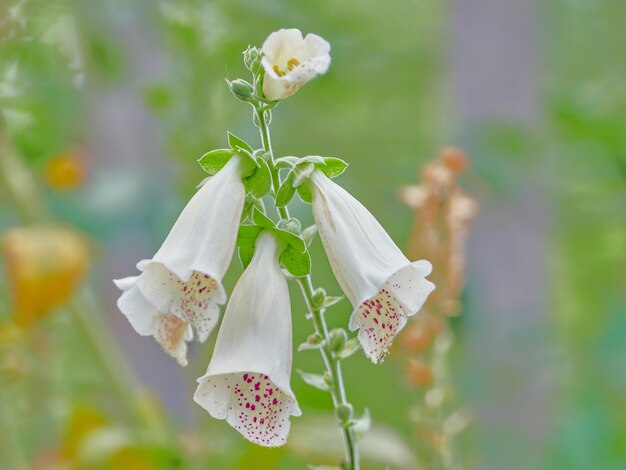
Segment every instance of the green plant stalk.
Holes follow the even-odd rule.
[[[329,333],[325,318],[325,308],[315,307],[313,300],[314,289],[311,274],[296,279],[300,287],[316,332],[323,340],[323,345],[320,350],[330,380],[329,391],[331,395],[336,413],[340,406],[348,406],[340,361],[331,349]],[[274,163],[269,127],[264,111],[255,106],[255,112],[258,120],[263,148],[270,156],[269,161],[272,174],[272,183],[275,196],[280,186],[280,179],[279,172]],[[356,437],[353,429],[350,423],[344,423],[337,419],[342,432],[345,451],[345,462],[350,470],[359,470],[360,466]],[[284,220],[290,217],[287,207],[277,208],[280,218]]]
[[[101,325],[101,315],[94,314],[94,307],[84,293],[79,293],[67,303],[66,308],[73,317],[108,377],[120,400],[127,408],[129,415],[135,418],[138,424],[142,425],[154,432],[155,437],[161,438],[164,436],[158,418],[150,407],[142,405],[147,395],[141,388],[132,371],[122,357],[107,328]],[[15,154],[7,141],[0,121],[0,182],[22,222],[33,224],[50,222],[51,219],[39,194],[36,182],[21,160]]]

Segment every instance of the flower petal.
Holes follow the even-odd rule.
[[[239,279],[226,309],[211,361],[204,376],[198,379],[199,385],[194,396],[195,401],[217,419],[225,419],[247,439],[264,446],[276,446],[284,443],[289,430],[289,416],[301,413],[290,385],[293,348],[289,291],[278,260],[278,244],[272,233],[266,230],[257,237],[255,252],[250,264]]]
[[[268,59],[271,64],[277,64],[282,62],[286,63],[289,58],[297,56],[302,49],[303,37],[300,30],[294,28],[290,29],[281,29],[271,33],[262,45],[262,51],[264,56]]]
[[[349,326],[351,330],[359,329],[358,337],[365,353],[374,363],[380,362],[384,357],[396,336],[406,324],[408,316],[414,315],[422,306],[430,293],[434,290],[435,285],[423,277],[430,273],[431,269],[430,263],[424,260],[420,260],[401,269],[388,278],[376,294],[359,305],[352,314]]]
[[[171,313],[162,313],[149,302],[144,296],[136,285],[137,277],[129,277],[114,281],[118,288],[124,291],[118,300],[118,308],[124,313],[135,330],[142,336],[153,336],[166,352],[177,360],[179,364],[183,366],[187,365],[187,342],[193,339],[193,333],[188,322]]]
[[[250,441],[263,446],[273,447],[284,444],[290,429],[289,415],[301,415],[301,413],[295,399],[285,393],[270,380],[269,376],[252,372],[240,372],[207,377],[201,382],[194,396],[194,400],[202,405],[214,418],[225,419],[234,428]]]
[[[199,341],[204,342],[217,323],[219,316],[219,305],[226,300],[226,295],[222,284],[209,275],[194,271],[188,281],[182,281],[177,275],[170,271],[161,263],[151,262],[142,265],[144,271],[137,280],[137,285],[142,294],[158,310],[162,312],[170,312],[189,322],[195,330]]]

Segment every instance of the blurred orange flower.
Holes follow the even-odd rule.
[[[63,190],[76,188],[84,182],[86,174],[85,160],[80,151],[68,151],[53,157],[47,164],[44,170],[45,181],[53,188]]]
[[[79,233],[67,228],[55,226],[14,228],[5,233],[1,240],[0,247],[6,262],[6,268],[8,283],[11,289],[17,324],[27,327],[55,307],[64,303],[73,293],[85,275],[89,265],[89,252],[87,240]]]

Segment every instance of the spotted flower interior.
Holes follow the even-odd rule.
[[[138,278],[138,285],[144,296],[161,311],[170,312],[189,323],[195,331],[198,340],[204,342],[217,323],[219,315],[219,303],[223,302],[224,294],[222,286],[211,276],[195,271],[187,281],[183,281],[175,274],[159,263],[154,263],[149,265],[142,275]]]
[[[423,271],[413,265],[409,265],[392,275],[382,286],[376,294],[362,303],[352,314],[349,325],[351,330],[359,329],[358,337],[365,353],[375,364],[382,361],[397,334],[401,331],[407,321],[407,317],[416,313],[421,307],[430,293],[434,290],[434,285],[423,277]]]
[[[247,439],[257,444],[270,447],[279,446],[285,443],[290,429],[289,415],[299,415],[300,411],[294,398],[286,394],[273,384],[268,375],[251,372],[240,372],[242,373],[225,374],[200,378],[200,384],[194,399],[203,406],[215,418],[224,419]]]

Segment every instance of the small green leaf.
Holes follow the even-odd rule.
[[[255,208],[252,215],[252,219],[254,223],[258,226],[262,228],[274,228],[275,224],[264,214],[262,212]]]
[[[317,233],[317,228],[315,224],[312,225],[306,228],[301,232],[301,236],[304,241],[306,246],[310,246],[311,243]]]
[[[368,409],[366,408],[363,414],[360,418],[352,420],[350,424],[354,431],[357,439],[358,440],[362,439],[369,430],[371,426],[371,417]]]
[[[280,169],[285,168],[286,168],[290,169],[294,167],[298,161],[297,157],[290,156],[287,156],[276,159],[275,164],[276,167]]]
[[[325,342],[322,338],[318,333],[313,333],[308,337],[306,342],[299,344],[298,351],[317,349],[319,349],[323,346]]]
[[[305,249],[304,252],[300,252],[291,245],[288,245],[281,255],[280,260],[283,265],[292,276],[299,277],[310,274],[311,268],[311,261],[309,252]]]
[[[254,246],[256,242],[256,239],[261,231],[262,231],[262,227],[255,225],[241,225],[239,228],[236,244],[239,247]]]
[[[300,158],[298,163],[302,163],[303,164],[308,163],[319,164],[323,164],[324,162],[324,157],[318,156],[308,156],[306,157]]]
[[[296,370],[300,376],[304,381],[306,383],[320,390],[325,391],[329,391],[329,385],[326,379],[323,375],[319,374],[308,373],[301,370]]]
[[[297,187],[297,191],[300,198],[303,202],[310,203],[312,202],[312,194],[308,184],[304,183],[306,184],[302,184]]]
[[[242,264],[243,269],[246,269],[251,261],[253,257],[255,250],[255,248],[253,244],[252,246],[250,246],[240,247],[238,253],[239,253],[239,257]]]
[[[293,185],[293,180],[294,174],[291,170],[288,175],[282,183],[276,195],[275,203],[276,207],[283,207],[287,205],[292,199],[295,193],[296,189]]]
[[[344,296],[326,296],[324,300],[321,305],[322,308],[327,308],[339,302],[345,298]]]
[[[226,164],[237,152],[232,149],[218,149],[206,153],[197,161],[205,171],[211,175],[214,175],[226,165]]]
[[[324,157],[324,165],[315,166],[320,170],[329,178],[334,178],[342,174],[348,166],[348,163],[338,158],[330,157]]]
[[[359,344],[358,338],[353,338],[347,341],[346,341],[341,350],[334,355],[339,359],[345,359],[353,355],[357,351],[358,351],[360,347],[360,342]]]
[[[316,168],[313,163],[307,163],[303,164],[299,164],[293,168],[293,178],[292,183],[295,188],[299,187],[302,183],[308,179]]]
[[[271,173],[267,162],[261,158],[257,158],[255,162],[259,165],[252,175],[244,179],[244,183],[247,191],[255,197],[257,198],[261,198],[269,192],[271,188]]]
[[[242,150],[249,153],[251,156],[253,153],[253,149],[244,141],[228,131],[228,142],[232,149]]]

